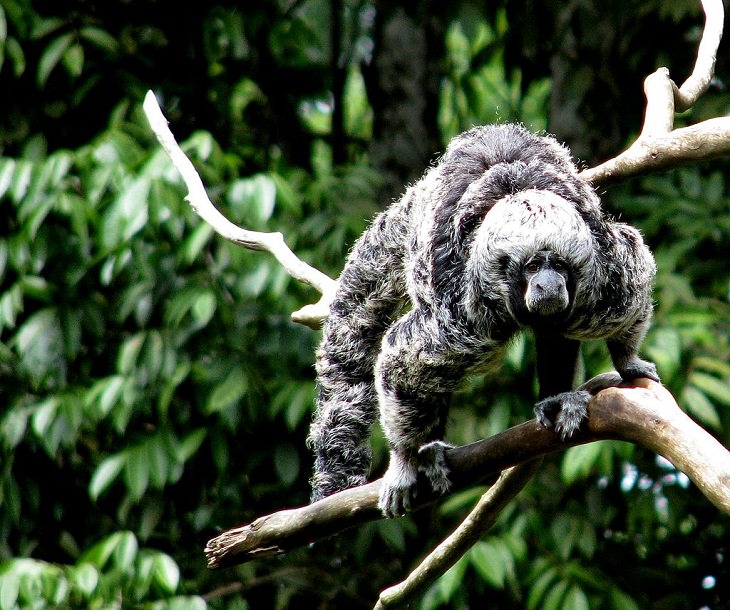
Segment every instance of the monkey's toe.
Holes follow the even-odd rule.
[[[416,468],[406,467],[402,464],[398,464],[395,468],[391,466],[384,475],[379,497],[378,506],[386,517],[391,518],[401,516],[410,511],[415,501],[417,486]]]
[[[553,427],[558,413],[560,409],[560,404],[556,399],[556,397],[549,397],[537,403],[534,408],[534,413],[539,424],[549,429]]]

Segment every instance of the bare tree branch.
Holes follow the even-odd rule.
[[[705,14],[705,26],[693,72],[679,88],[672,80],[668,68],[660,68],[645,79],[644,88],[647,101],[643,128],[639,137],[629,149],[600,165],[583,171],[580,175],[584,179],[598,185],[654,171],[672,168],[684,163],[730,155],[730,117],[714,118],[686,128],[673,130],[675,113],[688,110],[707,89],[713,78],[718,47],[722,37],[724,17],[724,8],[722,0],[703,0],[702,4]]]
[[[538,459],[511,468],[503,472],[495,484],[483,495],[469,514],[450,535],[431,552],[408,576],[405,580],[382,591],[374,608],[378,610],[401,607],[413,600],[450,568],[477,542],[486,531],[494,525],[499,514],[506,506],[524,487],[531,479],[543,460]]]
[[[583,170],[579,176],[596,185],[605,184],[655,171],[670,169],[692,161],[702,161],[730,155],[730,117],[721,117],[704,121],[696,125],[682,128],[666,133],[639,138],[631,147],[616,157],[596,167]]]
[[[564,442],[553,432],[530,420],[494,436],[466,446],[453,448],[447,452],[453,491],[465,488],[505,469],[572,446],[602,439],[626,440],[648,448],[666,458],[687,475],[715,506],[730,515],[730,452],[682,411],[667,390],[658,383],[637,379],[635,387],[609,387],[621,384],[616,375],[609,374],[595,379],[582,387],[591,391],[607,387],[596,394],[589,405],[589,417],[583,430]],[[377,504],[381,479],[362,486],[343,491],[307,506],[282,511],[262,517],[250,524],[227,531],[209,541],[205,550],[210,568],[234,565],[263,556],[279,554],[382,516]],[[425,506],[436,499],[423,487],[419,492],[420,506]]]
[[[315,304],[307,306],[292,314],[292,320],[316,327],[328,314],[329,306],[337,286],[337,282],[301,260],[288,248],[280,232],[266,233],[246,230],[230,222],[217,210],[208,197],[203,183],[193,165],[180,148],[173,135],[152,91],[148,91],[144,99],[143,107],[151,127],[161,145],[184,180],[189,192],[186,198],[195,212],[221,236],[248,249],[270,252],[292,277],[312,286],[322,294],[322,298]]]
[[[724,8],[722,0],[702,0],[701,4],[705,13],[705,25],[703,35],[699,46],[697,59],[691,75],[674,94],[676,112],[682,112],[690,108],[708,88],[714,75],[717,52],[722,37],[724,25]]]

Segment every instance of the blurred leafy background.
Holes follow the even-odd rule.
[[[317,296],[288,277],[267,255],[245,251],[220,239],[188,209],[182,183],[152,136],[139,107],[146,90],[152,88],[219,207],[233,221],[254,229],[283,231],[289,245],[306,261],[336,276],[353,241],[369,218],[422,172],[452,135],[476,123],[513,120],[556,133],[586,165],[614,155],[633,138],[643,117],[642,78],[662,64],[680,81],[690,70],[703,19],[697,3],[684,0],[529,2],[303,0],[182,4],[168,0],[56,1],[0,0],[0,578],[0,608],[370,608],[379,589],[395,582],[467,511],[481,489],[459,493],[428,514],[370,525],[287,555],[217,572],[207,571],[201,548],[217,532],[276,510],[307,502],[311,459],[304,442],[314,400],[313,353],[319,334],[291,323],[288,314]],[[635,609],[727,608],[730,597],[730,523],[670,464],[628,444],[605,442],[571,450],[548,461],[536,479],[502,515],[494,529],[424,595],[419,608]],[[726,444],[730,445],[730,193],[725,160],[634,180],[603,193],[608,211],[641,227],[658,258],[656,320],[643,349],[683,407]],[[455,442],[468,442],[529,418],[533,399],[533,344],[527,336],[515,342],[500,373],[477,381],[457,396],[448,435]],[[680,124],[729,113],[728,52],[722,46],[714,88]],[[587,375],[610,366],[604,346],[589,344],[583,355]],[[376,473],[386,453],[376,434]]]

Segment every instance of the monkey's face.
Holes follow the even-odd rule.
[[[571,294],[573,283],[569,268],[565,261],[554,252],[545,250],[538,252],[529,258],[523,265],[521,271],[521,283],[523,294],[523,303],[529,318],[546,321],[564,317],[560,314],[567,314],[571,304]]]

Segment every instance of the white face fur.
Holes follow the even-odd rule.
[[[594,277],[594,255],[596,243],[586,223],[576,210],[574,205],[552,192],[539,190],[527,190],[501,199],[491,208],[474,236],[471,255],[467,265],[467,276],[472,279],[466,297],[474,307],[471,311],[478,311],[479,300],[485,295],[506,299],[507,295],[500,292],[506,289],[502,270],[497,262],[507,257],[519,265],[537,252],[545,250],[553,251],[566,261],[571,268],[581,270],[575,289],[577,294],[583,291],[591,291],[593,287],[588,282],[580,282],[581,278]]]
[[[490,210],[475,236],[472,254],[483,261],[508,254],[513,259],[523,260],[540,250],[551,250],[573,265],[581,268],[590,263],[595,247],[594,240],[585,222],[577,212],[574,205],[550,191],[527,190],[500,200]]]

